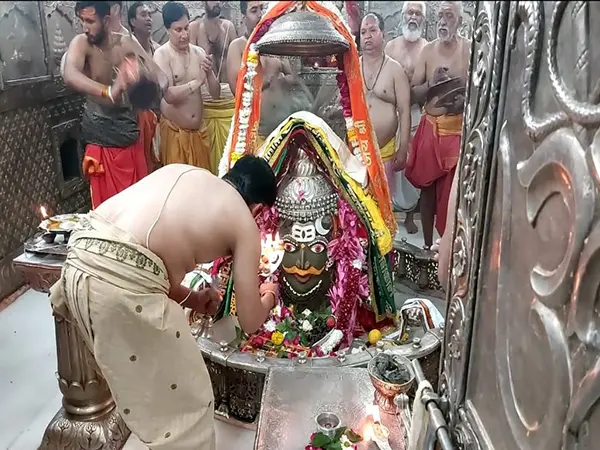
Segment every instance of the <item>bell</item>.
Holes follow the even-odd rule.
[[[297,56],[310,57],[334,55],[348,51],[349,43],[334,27],[328,19],[311,11],[301,10],[288,13],[280,17],[273,22],[269,30],[256,44],[259,54],[278,56]]]

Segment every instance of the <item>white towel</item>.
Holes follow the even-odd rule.
[[[422,401],[423,392],[425,388],[433,389],[428,381],[424,380],[418,386],[413,405],[413,409],[410,433],[407,450],[416,450],[425,448],[425,441],[427,433],[429,417],[427,410]]]
[[[405,309],[420,308],[423,312],[423,313],[427,312],[429,314],[424,314],[424,318],[431,319],[431,323],[426,323],[427,329],[438,328],[442,327],[444,324],[444,318],[439,311],[431,301],[427,299],[418,298],[406,299],[400,311],[400,315]],[[427,319],[426,322],[430,322]]]

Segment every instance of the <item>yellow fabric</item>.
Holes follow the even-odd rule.
[[[160,160],[163,165],[175,163],[182,163],[210,170],[211,166],[210,152],[208,134],[205,127],[195,130],[190,130],[184,129],[162,116],[159,123],[160,135]]]
[[[433,116],[429,114],[426,114],[426,118],[430,123],[434,129],[433,131],[436,135],[441,136],[452,136],[461,135],[462,131],[463,114],[455,115],[451,115]]]
[[[377,239],[377,245],[382,255],[389,253],[392,249],[392,242],[393,236],[386,223],[378,204],[370,190],[364,188],[351,177],[346,170],[337,151],[331,144],[333,137],[328,134],[334,132],[304,120],[302,120],[304,127],[309,131],[307,135],[312,146],[322,160],[331,160],[333,172],[337,174],[339,178],[344,180],[366,210],[367,219]],[[302,119],[290,119],[269,142],[262,155],[273,168],[279,158],[280,154],[288,144],[290,129]],[[327,145],[327,156],[323,153],[321,142]],[[315,137],[320,136],[320,143]],[[282,140],[280,136],[287,137]]]
[[[232,97],[216,100],[204,100],[204,119],[209,140],[211,159],[211,165],[210,169],[213,174],[217,174],[219,165],[226,143],[232,118],[235,110],[235,99]]]
[[[380,149],[381,158],[384,163],[389,161],[393,159],[396,152],[396,148],[395,139],[393,139],[390,141]]]
[[[161,259],[137,243],[124,232],[92,215],[92,229],[76,233],[72,237],[60,280],[51,288],[51,301],[55,311],[65,312],[68,319],[72,317],[92,354],[113,395],[117,408],[130,430],[153,450],[215,450],[213,396],[210,379],[201,353],[191,334],[182,308],[168,298],[169,284],[166,269]]]

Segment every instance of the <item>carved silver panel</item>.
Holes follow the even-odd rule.
[[[82,32],[80,21],[74,14],[75,1],[43,1],[43,10],[46,22],[50,52],[48,60],[51,73],[58,77],[60,68],[60,61],[70,42],[77,34]]]
[[[47,76],[48,72],[46,61],[46,49],[43,25],[40,9],[38,2],[14,1],[0,1],[0,73],[4,84]]]
[[[600,311],[598,297],[600,282],[600,232],[598,187],[600,182],[600,4],[593,2],[520,2],[478,2],[474,28],[469,94],[460,167],[459,197],[448,316],[446,327],[447,351],[443,360],[442,393],[451,399],[450,415],[455,441],[463,448],[570,450],[597,448],[600,437]],[[493,43],[487,51],[483,41]]]

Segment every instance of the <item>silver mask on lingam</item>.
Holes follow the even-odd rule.
[[[284,304],[293,305],[300,311],[306,308],[319,311],[329,305],[327,294],[331,284],[331,274],[328,260],[327,247],[334,231],[334,216],[337,211],[338,194],[330,183],[303,149],[299,148],[288,172],[281,184],[275,204],[280,218],[280,235],[284,243],[285,252],[280,273]]]

